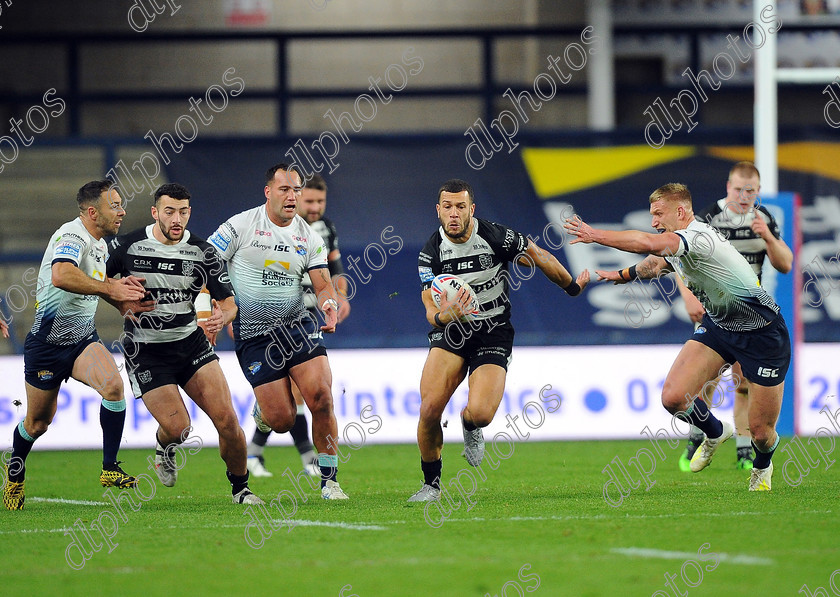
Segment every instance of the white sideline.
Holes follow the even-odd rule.
[[[57,503],[75,505],[99,506],[110,505],[106,502],[81,500],[72,500],[60,498],[27,497],[25,502],[36,502]]]
[[[614,548],[609,551],[616,553],[633,557],[639,557],[680,560],[696,559],[698,554],[690,552],[672,551],[649,548],[643,548],[632,547],[628,548]],[[771,559],[741,554],[736,554],[716,553],[719,562],[725,562],[734,564],[755,565],[767,566],[776,563]]]
[[[583,520],[642,519],[675,518],[691,514],[630,514],[622,516],[610,516],[606,514],[581,515],[519,516],[500,518],[473,517],[469,518],[448,518],[445,523],[528,522]],[[416,510],[420,515],[416,519],[360,522],[356,523],[295,519],[296,526],[318,526],[354,530],[385,530],[391,525],[418,523],[425,523],[421,510]],[[641,557],[676,558],[676,555],[661,555],[664,554],[678,554],[679,558],[685,559],[698,555],[694,553],[638,548],[615,548],[620,549],[637,550],[624,555],[632,555]],[[752,562],[738,560],[734,558],[752,558],[752,556],[729,555],[721,553],[722,561],[762,565],[772,565],[772,560],[754,557]],[[746,515],[764,516],[777,514],[777,512],[753,512],[742,511],[725,513],[709,513],[703,515],[710,517],[742,517]],[[0,530],[0,535],[19,533],[54,533],[68,531],[68,526],[54,529],[34,529]],[[244,524],[209,524],[205,525],[168,525],[170,529],[189,528],[245,528]],[[85,505],[110,505],[103,502],[93,502],[65,500],[61,503],[81,503]],[[832,511],[805,510],[796,514],[831,514]],[[41,501],[56,501],[60,498],[26,498]],[[288,524],[275,518],[274,522]]]

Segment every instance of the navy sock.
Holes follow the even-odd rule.
[[[271,432],[263,432],[258,429],[255,429],[251,442],[258,446],[264,447],[266,444]]]
[[[10,458],[8,479],[13,482],[20,482],[24,480],[25,472],[25,461],[28,455],[31,450],[35,440],[26,432],[22,420],[14,430],[13,434],[12,453]]]
[[[421,461],[421,468],[424,475],[424,484],[430,485],[440,490],[440,479],[442,471],[442,459],[440,458],[435,461],[429,462]]]
[[[314,449],[309,437],[309,433],[307,420],[304,414],[298,413],[295,418],[295,421],[291,430],[290,433],[296,447],[300,454],[304,454]]]
[[[246,469],[246,473],[243,475],[233,475],[230,471],[226,471],[227,480],[228,479],[232,486],[232,494],[235,495],[247,487],[249,478],[249,473]]]
[[[465,430],[470,431],[477,429],[477,426],[475,425],[471,422],[465,420],[462,415],[462,424]]]
[[[126,405],[124,399],[117,402],[113,401],[108,401],[103,399],[100,408],[100,423],[103,434],[103,465],[110,465],[116,463],[117,457],[123,433],[126,414]]]
[[[780,441],[780,437],[777,433],[777,438],[770,450],[767,452],[761,452],[753,441],[752,446],[755,452],[755,458],[753,462],[754,468],[761,469],[765,469],[770,465],[772,457]]]
[[[695,398],[691,405],[680,417],[694,425],[706,434],[708,438],[715,439],[721,436],[723,432],[723,428],[722,424],[710,411],[703,399]]]

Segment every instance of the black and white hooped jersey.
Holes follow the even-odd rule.
[[[327,267],[327,251],[322,238],[297,214],[288,226],[278,226],[269,219],[264,204],[235,215],[221,225],[208,240],[227,263],[239,310],[233,325],[235,340],[245,340],[265,334],[280,325],[289,325],[307,316],[302,297],[301,278],[310,270]]]
[[[62,225],[52,236],[43,256],[39,271],[36,290],[35,319],[30,332],[40,340],[59,345],[70,345],[82,341],[95,331],[94,319],[99,299],[97,295],[84,295],[66,291],[52,285],[52,265],[61,262],[71,262],[84,273],[98,281],[104,281],[106,277],[106,261],[108,257],[108,248],[104,239],[95,239],[86,229],[79,217]]]
[[[321,237],[324,242],[327,249],[327,258],[335,250],[339,250],[337,231],[332,221],[326,218],[322,218],[319,220],[310,224],[311,228]],[[303,278],[301,283],[304,291],[304,302],[307,309],[317,309],[317,298],[314,293],[310,277],[307,272]]]
[[[156,223],[113,239],[110,244],[111,254],[107,263],[108,275],[132,275],[146,279],[145,288],[157,302],[156,309],[139,315],[139,324],[126,317],[124,326],[126,335],[135,342],[154,343],[177,341],[187,337],[197,329],[194,300],[205,285],[213,298],[220,301],[234,294],[224,265],[215,250],[209,243],[185,230],[181,241],[171,245],[160,242],[152,235]]]
[[[510,320],[509,282],[508,265],[527,249],[529,241],[525,235],[505,226],[474,217],[474,223],[471,235],[464,243],[453,243],[445,234],[441,226],[427,242],[419,255],[418,268],[423,290],[430,288],[434,277],[441,274],[456,274],[470,285],[479,303],[479,312],[474,319],[494,319],[504,321]]]
[[[766,242],[752,230],[751,226],[756,217],[764,219],[774,238],[780,239],[780,230],[777,222],[770,212],[763,206],[759,205],[743,214],[736,213],[728,208],[726,198],[718,201],[708,208],[694,215],[697,220],[708,224],[720,232],[750,264],[760,281],[762,268],[767,252]]]
[[[706,224],[693,219],[685,229],[674,231],[681,239],[677,252],[664,258],[670,263],[686,285],[703,305],[709,317],[721,328],[736,332],[760,329],[775,319],[779,311],[779,307],[768,293],[764,290],[751,266],[732,244],[719,236],[715,229]]]

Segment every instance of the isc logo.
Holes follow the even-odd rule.
[[[758,375],[762,377],[769,378],[778,378],[778,368],[773,369],[766,367],[758,367]]]
[[[174,263],[159,263],[158,265],[158,269],[170,271],[174,269]]]
[[[458,263],[457,268],[457,270],[464,270],[469,269],[473,267],[473,262],[471,259],[470,261],[462,262]]]

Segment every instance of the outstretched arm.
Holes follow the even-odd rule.
[[[650,255],[642,261],[630,267],[621,270],[613,271],[595,270],[599,281],[612,281],[616,284],[621,284],[629,282],[637,278],[646,279],[650,279],[658,277],[663,272],[669,272],[673,270],[669,263],[662,257],[654,255]]]
[[[66,291],[86,295],[95,295],[114,302],[122,301],[141,300],[146,292],[139,277],[129,276],[120,279],[106,278],[102,281],[97,280],[85,273],[75,264],[68,262],[57,262],[52,265],[51,272],[51,281],[54,286]]]
[[[658,255],[659,256],[674,255],[678,250],[682,241],[677,234],[670,232],[655,234],[634,230],[622,231],[606,230],[593,228],[584,222],[578,215],[567,219],[564,228],[575,237],[569,244],[581,243],[595,243],[633,253]]]
[[[583,270],[575,281],[572,276],[566,269],[553,255],[536,245],[533,241],[530,241],[524,253],[529,259],[524,257],[520,258],[520,263],[528,265],[536,265],[543,273],[547,278],[565,290],[572,296],[579,294],[586,286],[590,280],[590,275],[587,269]]]

